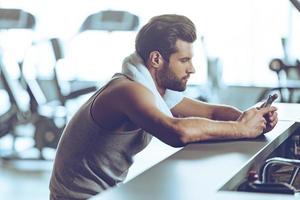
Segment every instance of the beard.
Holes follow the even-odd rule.
[[[168,89],[176,91],[184,91],[186,88],[187,82],[187,78],[181,78],[177,77],[175,73],[171,70],[172,66],[170,66],[168,62],[165,62],[163,67],[162,68],[158,73],[157,78],[159,85],[167,89]]]

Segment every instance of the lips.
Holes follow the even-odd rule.
[[[186,76],[182,79],[187,80],[190,78],[189,74],[188,76]]]

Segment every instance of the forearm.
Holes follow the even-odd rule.
[[[178,119],[178,126],[181,133],[183,143],[187,143],[215,139],[226,139],[249,138],[254,138],[258,136],[263,133],[264,129],[266,129],[266,121],[264,117],[267,113],[273,112],[277,111],[275,107],[271,107],[269,108],[264,108],[259,110],[255,108],[250,109],[242,113],[236,121],[228,120],[230,121],[209,120],[211,119],[200,118],[196,117],[192,118],[191,117],[187,118]],[[276,116],[274,114],[272,127],[276,126]],[[234,108],[232,112],[233,113],[238,113],[238,111],[234,112]]]
[[[239,118],[242,113],[243,112],[234,107],[225,105],[216,105],[214,110],[213,111],[212,115],[212,119],[216,120],[225,121],[235,121]]]
[[[231,117],[235,120],[214,120],[209,118],[199,117],[190,117],[180,118],[166,117],[156,122],[157,126],[153,126],[157,129],[154,130],[152,126],[150,127],[155,135],[163,141],[173,146],[183,146],[189,143],[194,142],[210,140],[235,139],[246,138],[255,138],[263,133],[266,128],[266,121],[264,117],[267,113],[273,112],[277,111],[275,107],[265,107],[267,108],[260,109],[252,108],[240,114],[238,110],[227,108],[223,108],[228,111],[223,111],[231,113]],[[276,123],[276,115],[274,115],[273,123],[272,127],[274,127]],[[228,119],[228,113],[226,113],[226,119]],[[222,118],[223,114],[217,117]]]
[[[185,143],[210,140],[214,139],[215,140],[243,138],[244,137],[239,129],[239,125],[238,122],[232,121],[219,121],[202,118],[195,117],[195,118],[190,117],[188,118],[182,118],[177,120],[177,125],[178,129],[181,133],[182,137],[182,141]]]
[[[165,117],[156,119],[152,124],[157,124],[154,126],[148,126],[149,129],[144,129],[149,132],[166,143],[174,147],[183,146],[189,143],[194,142],[212,140],[237,139],[244,138],[255,138],[263,133],[266,128],[266,121],[264,117],[265,114],[276,111],[276,107],[265,107],[267,108],[260,109],[252,108],[242,113],[236,121],[230,120],[226,121],[220,120],[213,120],[208,118],[196,117],[187,117],[183,118]],[[272,127],[274,127],[276,123],[276,116],[274,116],[273,124]]]

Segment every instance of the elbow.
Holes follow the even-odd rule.
[[[179,139],[178,138],[179,141],[177,145],[179,145],[174,147],[183,147],[190,143],[191,142],[190,137],[189,138],[187,133],[181,133]]]
[[[169,141],[169,145],[173,147],[178,148],[186,146],[189,142],[190,144],[190,138],[188,133],[186,129],[179,124],[181,123],[175,123],[172,128],[173,131],[172,132],[176,134],[173,134],[172,140]]]
[[[164,121],[162,126],[161,126],[155,130],[153,130],[154,136],[155,136],[163,142],[173,147],[178,148],[186,146],[189,142],[191,142],[190,137],[188,133],[188,130],[182,121],[182,118],[181,120],[176,118],[166,118],[169,120]]]
[[[175,148],[180,148],[186,146],[187,143],[183,142],[185,141],[178,140],[176,141],[168,142],[168,146],[169,145]]]

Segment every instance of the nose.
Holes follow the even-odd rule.
[[[190,63],[188,70],[188,74],[189,72],[191,74],[196,72],[194,67],[193,64],[194,63]]]

